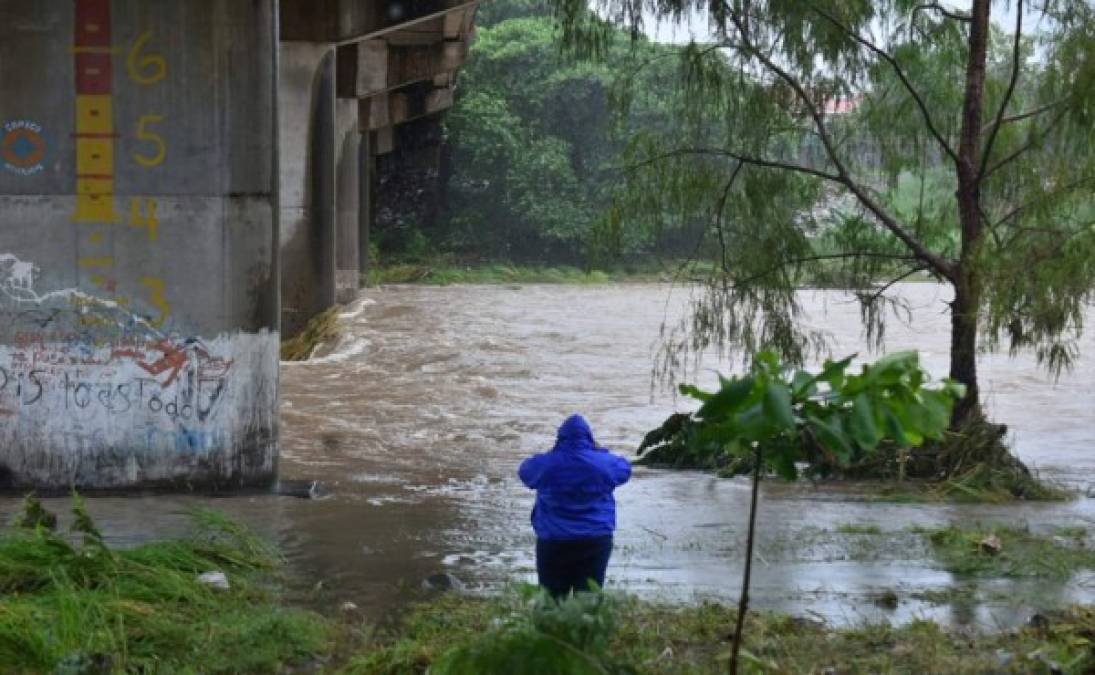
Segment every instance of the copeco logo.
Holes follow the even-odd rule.
[[[0,164],[6,170],[24,176],[34,175],[44,170],[44,162],[48,146],[40,124],[27,120],[12,120],[5,123],[0,128]]]

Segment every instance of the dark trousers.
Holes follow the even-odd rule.
[[[557,598],[563,597],[572,592],[589,590],[589,580],[595,581],[599,587],[603,587],[607,565],[613,548],[613,537],[609,536],[571,540],[537,540],[536,551],[537,570],[539,583]]]

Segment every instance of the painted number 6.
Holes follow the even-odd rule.
[[[151,143],[157,147],[154,155],[144,155],[134,152],[132,156],[134,160],[144,167],[154,167],[162,164],[165,158],[167,149],[166,144],[162,136],[148,129],[149,125],[164,121],[164,115],[143,115],[139,118],[137,134],[139,140]]]
[[[140,35],[129,52],[127,60],[127,68],[130,78],[137,83],[143,85],[151,85],[165,78],[167,69],[166,62],[162,55],[156,54],[141,56],[140,53],[144,46],[152,37],[152,31],[146,31]]]

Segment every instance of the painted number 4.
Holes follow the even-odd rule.
[[[130,197],[129,226],[146,228],[148,240],[155,242],[158,238],[158,230],[159,222],[157,216],[157,203],[155,199],[147,197]]]

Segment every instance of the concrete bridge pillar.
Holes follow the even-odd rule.
[[[297,333],[312,316],[336,303],[336,183],[338,152],[336,147],[335,50],[329,44],[299,41],[284,41],[280,45],[279,124],[280,192],[282,329],[287,336]]]
[[[4,0],[0,10],[0,488],[236,488],[269,485],[276,477],[278,352],[276,50],[278,45],[276,0],[196,0]]]

